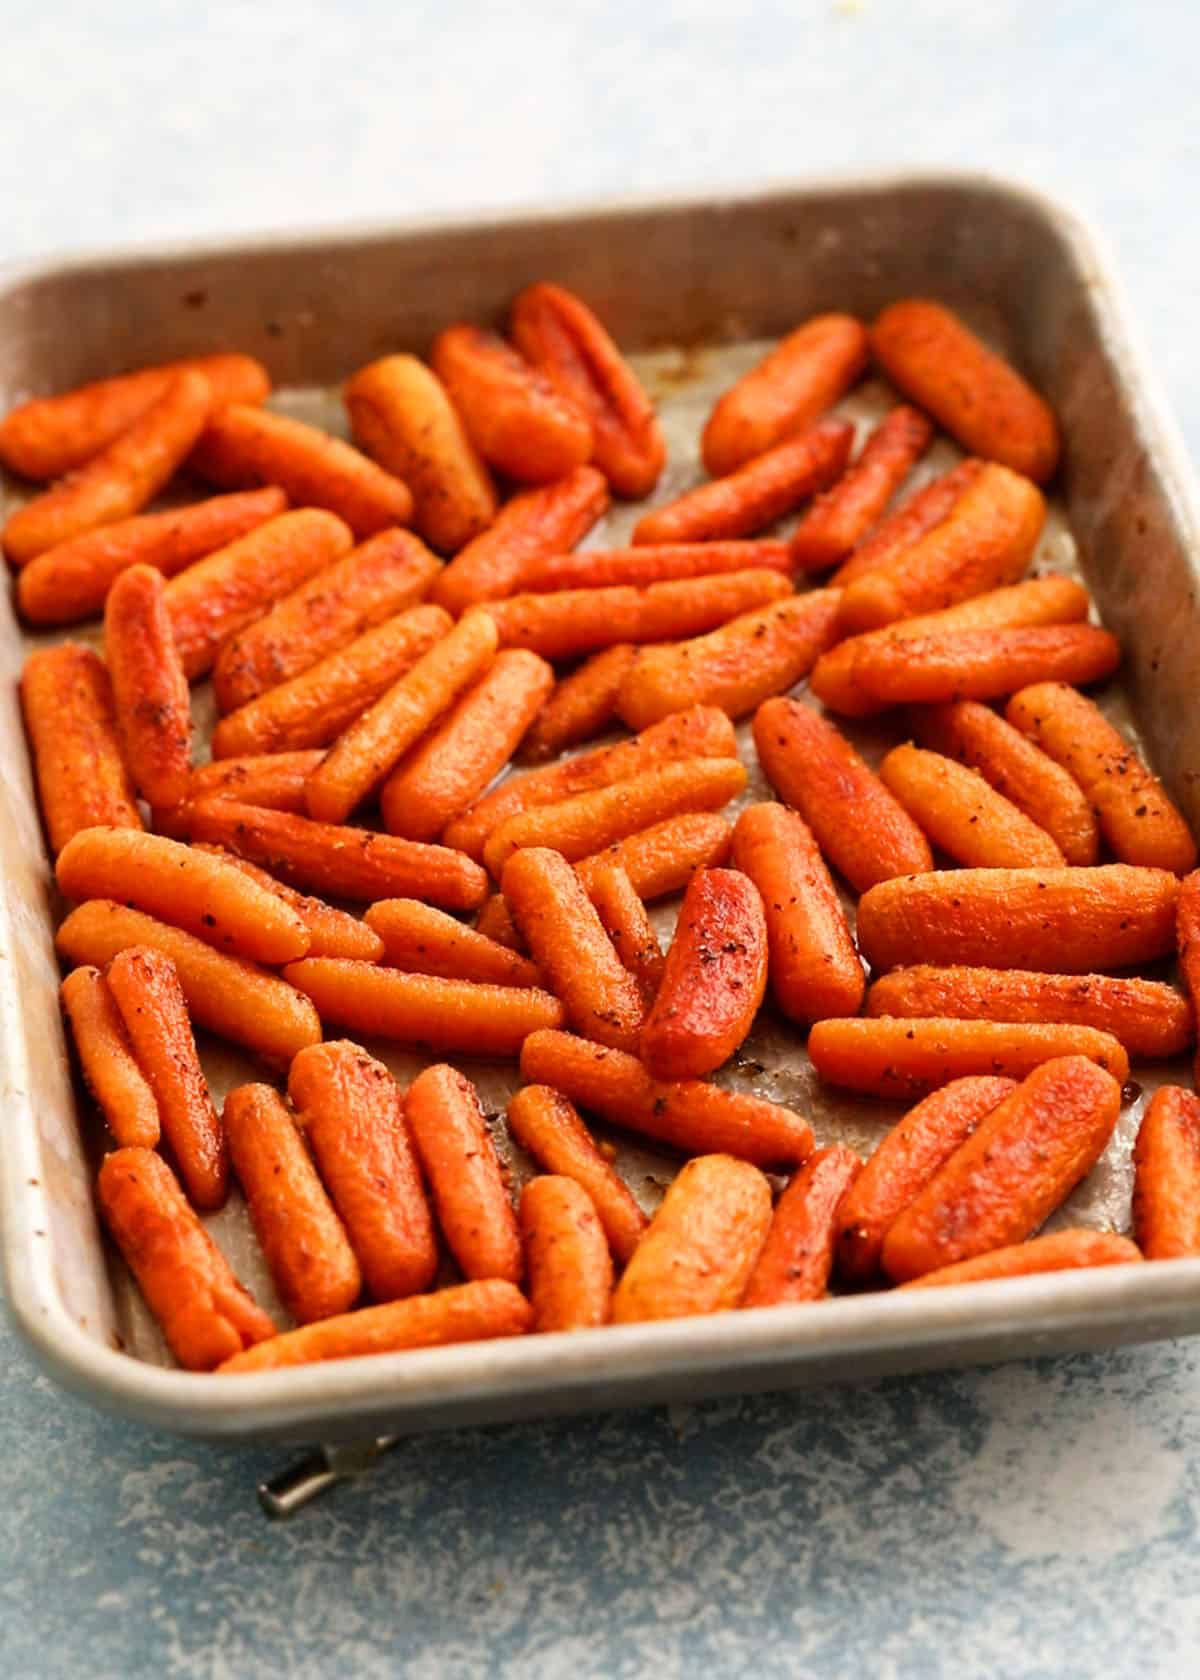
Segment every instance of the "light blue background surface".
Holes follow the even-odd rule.
[[[1200,1352],[1185,1344],[783,1397],[430,1439],[401,1448],[365,1482],[329,1496],[285,1528],[265,1524],[252,1485],[287,1460],[286,1450],[226,1451],[144,1435],[60,1395],[0,1326],[0,1673],[42,1677],[441,1676],[853,1676],[905,1680],[1188,1676],[1200,1671],[1200,1592],[1196,1584]],[[1191,4],[937,0],[659,4],[618,0],[342,5],[314,0],[149,4],[9,0],[0,10],[0,259],[91,245],[700,185],[727,185],[878,165],[981,166],[1070,197],[1107,235],[1193,453],[1200,449],[1200,348],[1195,329],[1198,10]]]

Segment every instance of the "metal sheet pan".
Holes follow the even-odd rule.
[[[277,405],[332,427],[342,423],[333,383],[368,357],[394,348],[424,349],[436,328],[457,317],[498,320],[517,288],[546,275],[579,287],[632,350],[660,404],[672,451],[658,500],[695,481],[698,425],[714,396],[778,334],[815,309],[840,306],[868,315],[896,294],[931,292],[954,304],[1029,370],[1062,415],[1069,445],[1058,498],[1038,555],[1039,569],[1080,570],[1127,651],[1122,686],[1107,701],[1124,723],[1136,718],[1151,756],[1194,821],[1200,821],[1200,724],[1189,713],[1200,632],[1195,592],[1196,502],[1182,450],[1158,406],[1094,241],[1070,215],[1021,190],[983,179],[939,176],[808,187],[719,201],[698,200],[114,258],[0,275],[0,403],[169,355],[226,346],[262,356],[281,387]],[[1200,1327],[1200,1267],[1190,1261],[904,1296],[858,1295],[811,1306],[374,1358],[230,1381],[175,1371],[129,1277],[98,1237],[89,1189],[99,1130],[75,1099],[57,1008],[52,929],[59,911],[41,844],[12,682],[29,643],[0,607],[0,858],[6,893],[0,921],[0,1042],[6,1122],[0,1193],[9,1304],[39,1355],[64,1382],[97,1403],[155,1425],[222,1438],[341,1438],[819,1381],[1162,1336]],[[833,1093],[813,1078],[799,1035],[769,1012],[724,1078],[802,1108],[819,1134],[869,1150],[899,1110]],[[1128,1222],[1129,1149],[1147,1089],[1183,1069],[1140,1068],[1116,1138],[1063,1216],[1120,1229]],[[238,1197],[211,1223],[215,1236],[269,1310],[278,1311]],[[646,1207],[654,1206],[676,1163],[617,1137],[620,1167]],[[497,1117],[514,1083],[512,1066],[472,1066],[516,1180],[529,1170]],[[255,1071],[250,1061],[213,1042],[202,1047],[216,1095]],[[860,422],[879,414],[886,393],[869,383],[845,407]],[[589,542],[617,541],[634,516],[622,509]],[[373,1044],[403,1078],[423,1059]],[[929,474],[953,457],[943,443],[921,470]],[[209,722],[211,698],[196,692],[197,721]]]

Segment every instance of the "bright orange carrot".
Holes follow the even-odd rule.
[[[212,416],[189,462],[201,476],[223,488],[236,489],[271,483],[282,487],[294,507],[323,508],[339,516],[360,540],[391,526],[410,523],[414,501],[408,487],[344,441],[302,422],[278,413],[235,404]]]
[[[474,931],[493,942],[519,954],[526,953],[524,943],[512,919],[502,894],[495,892],[486,899],[476,918]]]
[[[771,1222],[771,1192],[767,1180],[752,1164],[716,1152],[688,1161],[680,1170],[625,1271],[613,1297],[612,1316],[615,1323],[641,1322],[725,1311],[738,1305],[761,1250]]]
[[[222,1207],[228,1192],[229,1159],[227,1142],[199,1062],[185,998],[173,961],[160,950],[135,946],[118,951],[109,964],[106,978],[139,1064],[157,1102],[163,1136],[172,1153],[191,1203],[204,1212]]]
[[[501,473],[518,481],[537,484],[553,482],[586,463],[592,454],[592,425],[580,405],[563,395],[544,373],[515,352],[500,335],[465,323],[445,328],[434,341],[429,358],[480,454]]]
[[[500,1278],[519,1283],[523,1269],[519,1231],[500,1164],[474,1085],[459,1071],[441,1063],[426,1069],[410,1086],[405,1101],[405,1114],[431,1194],[440,1228],[463,1274],[469,1279]]]
[[[967,459],[911,495],[859,542],[831,579],[832,585],[843,587],[870,571],[890,562],[948,516],[964,490],[976,480],[984,465],[976,459]]]
[[[1053,476],[1059,454],[1058,429],[1051,409],[1007,361],[983,344],[953,312],[931,299],[908,298],[889,305],[878,317],[870,330],[871,351],[891,382],[931,414],[972,454],[1002,462],[1041,483]]]
[[[868,365],[868,334],[861,322],[847,314],[829,313],[815,316],[791,333],[719,399],[707,421],[702,438],[702,455],[705,468],[713,476],[726,475],[818,419],[856,382]]]
[[[787,574],[793,570],[788,541],[772,539],[743,540],[671,544],[548,554],[532,562],[522,573],[521,586],[525,591],[540,592],[622,586],[646,587],[655,583],[733,572],[768,569]]]
[[[20,680],[20,698],[35,771],[39,801],[51,853],[56,854],[77,831],[99,825],[142,829],[135,793],[121,753],[111,685],[107,668],[93,649],[69,642],[36,651],[27,658]]]
[[[254,1230],[283,1305],[299,1324],[327,1318],[351,1308],[362,1290],[362,1276],[345,1230],[324,1189],[288,1109],[274,1087],[262,1084],[244,1084],[230,1091],[225,1100],[222,1118],[233,1167],[245,1196]]]
[[[473,804],[505,765],[554,686],[554,671],[542,658],[523,650],[505,650],[497,654],[484,672],[400,760],[382,787],[380,801],[387,831],[415,840],[432,840]],[[467,621],[464,617],[458,631],[465,633]]]
[[[807,1024],[825,1017],[857,1014],[866,982],[844,912],[813,835],[801,817],[777,803],[761,803],[744,808],[733,830],[732,861],[755,885],[763,903],[769,952],[769,976],[772,993],[780,1010],[792,1019]]]
[[[664,959],[657,937],[650,923],[642,900],[635,890],[628,872],[621,865],[601,862],[591,873],[588,893],[603,927],[626,970],[633,976],[646,1003],[652,1002],[661,982]]]
[[[949,870],[883,882],[866,893],[858,905],[857,934],[862,953],[876,972],[909,963],[969,964],[1057,973],[1088,973],[1153,961],[1173,949],[1179,883],[1169,872],[1115,865],[1084,869]]]
[[[571,1103],[557,1091],[543,1085],[525,1085],[509,1102],[507,1116],[510,1130],[517,1141],[547,1173],[563,1176],[581,1186],[592,1202],[614,1257],[623,1264],[629,1260],[649,1223],[627,1187],[598,1148]]]
[[[793,1111],[763,1099],[696,1080],[656,1081],[637,1058],[561,1031],[541,1030],[529,1034],[521,1050],[522,1081],[552,1086],[567,1099],[621,1127],[655,1139],[686,1154],[724,1152],[765,1167],[804,1162],[813,1149],[810,1125]]]
[[[1007,708],[1008,721],[1027,735],[1072,775],[1097,811],[1101,831],[1120,862],[1167,869],[1183,875],[1196,866],[1198,852],[1187,823],[1163,787],[1124,736],[1107,721],[1095,703],[1063,682],[1043,682],[1014,695]]]
[[[295,1058],[288,1075],[288,1092],[328,1192],[344,1224],[370,1293],[378,1302],[399,1299],[429,1288],[436,1272],[438,1255],[432,1218],[404,1113],[404,1095],[386,1067],[350,1041],[336,1041],[310,1047]]]
[[[603,732],[615,720],[618,692],[637,656],[637,649],[631,644],[621,643],[593,655],[558,683],[543,704],[522,739],[519,756],[523,762],[533,763],[556,757],[566,748],[582,743]]]
[[[1176,941],[1180,969],[1185,988],[1200,1021],[1200,872],[1193,871],[1183,879],[1178,895],[1176,926]],[[1197,1057],[1197,1071],[1200,1071],[1200,1056]]]
[[[384,953],[383,941],[365,922],[346,912],[335,908],[319,898],[303,894],[279,881],[265,869],[218,846],[204,842],[195,842],[191,848],[193,852],[214,854],[290,908],[307,931],[309,939],[307,955],[349,958],[371,962],[380,960]]]
[[[1134,1152],[1133,1228],[1136,1240],[1148,1261],[1200,1256],[1200,1100],[1193,1092],[1167,1085],[1155,1091],[1139,1127]]]
[[[126,1028],[104,977],[95,966],[81,966],[68,975],[60,987],[61,1005],[70,1023],[85,1083],[104,1116],[108,1128],[119,1145],[153,1148],[160,1138],[160,1122],[157,1101],[137,1062]]]
[[[615,865],[625,870],[638,897],[647,902],[684,890],[697,869],[724,865],[730,849],[732,826],[725,818],[704,812],[693,812],[670,818],[622,839],[576,864],[576,871],[590,895],[599,871]]]
[[[1054,867],[1066,863],[1061,851],[1052,838],[976,772],[943,755],[905,743],[889,752],[879,766],[879,777],[937,847],[958,862],[971,867]]]
[[[106,1156],[97,1179],[97,1195],[103,1219],[130,1268],[177,1361],[187,1370],[210,1370],[245,1349],[275,1336],[275,1326],[242,1286],[192,1210],[168,1166],[148,1148],[122,1148]]]
[[[298,751],[249,755],[216,760],[192,770],[187,796],[196,799],[227,797],[249,805],[301,814],[305,810],[303,794],[304,783],[323,755],[319,748]]]
[[[883,880],[932,869],[932,854],[922,831],[840,732],[811,708],[784,696],[763,702],[754,718],[754,738],[759,762],[777,794],[801,814],[822,852],[858,893]]]
[[[175,643],[164,597],[166,585],[161,574],[150,566],[134,566],[122,574],[111,589],[105,609],[104,650],[112,684],[117,726],[125,759],[137,790],[152,806],[172,807],[187,797],[190,787],[192,725],[188,680]]]
[[[860,455],[833,487],[821,494],[801,520],[792,536],[789,548],[794,565],[805,571],[824,570],[845,558],[878,520],[896,490],[933,440],[933,427],[920,411],[903,405],[892,410],[870,435]]]
[[[536,1331],[546,1332],[592,1328],[607,1322],[611,1309],[613,1270],[608,1245],[596,1211],[586,1192],[568,1176],[540,1176],[527,1183],[520,1199],[519,1218]]]
[[[796,508],[799,504],[836,481],[844,469],[853,443],[853,426],[841,420],[827,420],[786,439],[724,477],[711,480],[642,516],[633,530],[633,545],[725,540],[754,535]]]
[[[900,1285],[905,1290],[987,1281],[1059,1271],[1140,1262],[1144,1254],[1128,1239],[1114,1233],[1079,1228],[1058,1231],[937,1269]]]
[[[745,1308],[820,1300],[825,1295],[833,1263],[836,1222],[841,1203],[859,1175],[862,1163],[857,1155],[842,1144],[818,1150],[790,1181],[777,1204],[765,1241],[740,1303]]]
[[[854,661],[854,680],[873,706],[883,707],[903,703],[937,703],[964,699],[989,700],[1009,694],[1029,683],[1091,683],[1110,677],[1120,662],[1120,645],[1113,634],[1085,623],[1042,627],[966,631],[882,640],[869,649],[859,649]]]
[[[592,460],[618,495],[637,499],[651,492],[665,464],[666,449],[653,408],[638,380],[603,326],[583,301],[564,287],[540,282],[523,290],[514,302],[510,319],[510,332],[519,352],[544,373],[562,396],[585,414],[592,428]]]
[[[365,923],[379,938],[385,962],[406,971],[505,986],[539,986],[542,982],[537,967],[523,956],[443,912],[412,898],[387,898],[370,905],[365,914]]]
[[[993,1108],[888,1229],[881,1252],[882,1269],[893,1281],[902,1282],[1020,1241],[1031,1235],[1093,1167],[1109,1141],[1121,1108],[1121,1090],[1116,1078],[1079,1055],[1063,1055],[1033,1070],[1017,1089]]]

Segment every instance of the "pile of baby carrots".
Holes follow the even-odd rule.
[[[20,687],[48,845],[69,911],[58,932],[65,1008],[84,1077],[111,1135],[97,1182],[100,1213],[183,1367],[238,1372],[460,1341],[822,1299],[829,1287],[926,1286],[1200,1253],[1200,1102],[1190,1090],[1159,1089],[1137,1136],[1133,1234],[1040,1229],[1106,1149],[1132,1058],[1172,1058],[1193,1042],[1200,975],[1200,873],[1189,827],[1149,768],[1081,690],[1112,675],[1120,652],[1076,582],[1029,573],[1060,448],[1055,417],[1026,381],[937,302],[902,299],[868,326],[843,313],[809,319],[719,398],[702,433],[703,484],[642,514],[627,548],[580,549],[612,498],[650,497],[667,456],[652,402],[593,311],[563,287],[536,283],[514,300],[506,337],[467,323],[445,329],[425,360],[395,353],[357,371],[343,390],[353,444],[270,410],[267,371],[244,354],[201,355],[26,402],[0,423],[0,462],[47,488],[10,514],[2,534],[24,620],[48,629],[103,615],[103,652],[66,640],[31,654]],[[768,994],[826,1082],[907,1105],[866,1163],[786,1107],[710,1082],[750,1033]],[[460,1068],[435,1062],[405,1090],[356,1038],[520,1061],[508,1129],[540,1169],[514,1204],[473,1083]],[[281,1331],[241,1285],[198,1217],[222,1206],[235,1176],[292,1328]],[[687,1160],[648,1221],[583,1115],[664,1145]],[[218,1115],[196,1053],[195,1025],[257,1053],[270,1077],[232,1090]],[[855,427],[831,411],[871,368],[902,398],[855,451]],[[779,798],[722,815],[747,784],[732,725],[750,716],[759,763]],[[209,763],[194,763],[189,687],[210,678],[219,712]],[[880,714],[898,742],[872,770],[838,722]],[[959,465],[909,494],[904,484],[941,429],[967,452]],[[683,907],[664,954],[645,905],[681,891]],[[1129,972],[1177,954],[1186,990]],[[145,512],[168,484],[220,493]],[[621,724],[629,734],[565,757]],[[835,880],[858,897],[853,928]]]

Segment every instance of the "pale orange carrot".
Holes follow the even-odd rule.
[[[603,732],[616,718],[618,693],[637,656],[637,649],[631,644],[621,643],[593,655],[560,681],[546,699],[522,738],[519,755],[523,762],[534,763],[557,757],[565,748],[577,745]]]
[[[816,1151],[789,1183],[777,1203],[765,1241],[740,1303],[748,1308],[821,1300],[825,1295],[833,1263],[836,1223],[840,1205],[861,1171],[862,1161],[845,1145],[837,1144]]]
[[[500,1278],[519,1283],[523,1269],[519,1231],[500,1164],[474,1085],[454,1068],[441,1064],[427,1068],[410,1086],[405,1101],[405,1113],[443,1234],[465,1278]]]
[[[26,660],[20,680],[20,696],[49,850],[55,855],[76,832],[99,824],[139,830],[142,826],[134,789],[121,753],[111,684],[107,668],[93,649],[69,642],[35,651]]]
[[[547,554],[524,568],[520,584],[525,591],[540,592],[621,586],[645,587],[655,583],[740,571],[770,569],[789,574],[793,569],[788,542],[774,538],[656,545]]]
[[[164,596],[166,585],[162,575],[150,566],[135,566],[122,573],[109,593],[104,618],[104,652],[112,683],[117,725],[123,753],[135,786],[150,805],[169,808],[186,798],[190,789],[192,725],[188,681],[174,638]]]
[[[932,442],[934,429],[926,417],[916,409],[902,405],[890,411],[871,434],[857,459],[831,488],[818,497],[791,535],[790,551],[793,564],[804,571],[821,571],[844,559],[879,519],[895,491]]]
[[[703,812],[693,812],[670,818],[622,839],[576,864],[576,871],[590,894],[598,871],[616,864],[627,873],[637,896],[647,902],[684,890],[698,868],[722,866],[730,850],[732,826],[726,818]]]
[[[1066,863],[1061,850],[1050,836],[976,772],[943,755],[905,743],[889,751],[879,766],[879,778],[936,846],[956,861],[970,867],[1054,867]]]
[[[947,516],[965,489],[977,478],[984,464],[976,459],[967,459],[912,494],[859,542],[831,579],[833,586],[844,587],[860,576],[894,559]]]
[[[520,1198],[519,1217],[535,1331],[548,1332],[591,1328],[607,1323],[611,1309],[613,1270],[608,1244],[594,1207],[585,1190],[567,1176],[540,1176],[527,1183]]]
[[[538,967],[524,956],[438,909],[411,898],[387,898],[370,905],[365,913],[365,923],[378,937],[385,962],[405,971],[511,987],[531,987],[543,984]]]
[[[1118,1234],[1079,1228],[1057,1231],[937,1269],[902,1284],[901,1289],[916,1289],[1005,1279],[1059,1271],[1140,1262],[1144,1257],[1136,1244]]]
[[[590,874],[588,894],[622,964],[634,978],[645,1002],[651,1003],[661,983],[664,959],[657,937],[650,923],[642,900],[635,890],[629,874],[621,865],[601,862]]]
[[[1155,1092],[1141,1121],[1134,1148],[1133,1228],[1137,1242],[1148,1261],[1200,1256],[1200,1100],[1195,1093],[1173,1086],[1164,1086]]]
[[[649,1223],[627,1187],[598,1148],[572,1104],[559,1092],[544,1085],[527,1084],[508,1102],[507,1117],[511,1134],[547,1173],[564,1176],[582,1187],[593,1204],[614,1257],[623,1264],[629,1260]]]
[[[301,893],[278,880],[265,869],[217,845],[206,842],[194,842],[191,851],[216,855],[291,909],[307,931],[309,938],[307,955],[349,958],[371,962],[380,960],[384,953],[383,941],[367,924],[348,912],[335,908],[319,898]]]
[[[160,1121],[157,1101],[137,1062],[129,1036],[101,970],[91,965],[78,967],[61,983],[60,994],[63,1010],[70,1023],[84,1081],[118,1145],[154,1148],[160,1137]]]

